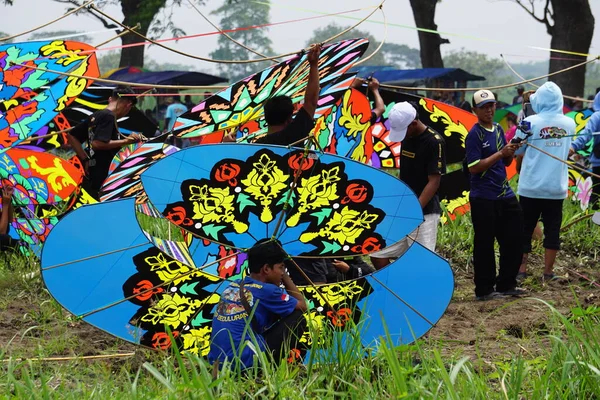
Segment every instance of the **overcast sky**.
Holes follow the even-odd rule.
[[[437,7],[436,20],[439,31],[446,32],[451,44],[442,46],[443,52],[463,48],[485,53],[491,56],[507,55],[508,62],[539,61],[548,58],[548,51],[532,49],[532,47],[550,48],[550,37],[546,32],[544,25],[536,21],[511,0],[442,0]],[[65,5],[49,0],[15,0],[15,6],[0,6],[3,23],[0,30],[13,34],[42,24],[63,14],[66,9]],[[271,7],[271,23],[316,16],[320,13],[335,13],[379,5],[379,0],[277,0]],[[285,24],[268,28],[276,53],[285,53],[298,50],[304,46],[314,30],[333,22],[343,26],[357,22],[340,16],[329,16],[308,21]],[[412,12],[408,0],[387,0],[384,7],[389,24],[387,41],[418,48],[418,39]],[[215,31],[185,0],[182,7],[175,9],[174,16],[175,23],[189,35]],[[179,50],[205,57],[217,46],[217,35],[212,35],[166,43]],[[96,31],[105,29],[98,21],[89,16],[82,15],[69,17],[43,29],[47,31],[66,30]],[[194,65],[200,70],[216,72],[215,66],[210,63],[197,61],[153,46],[145,53],[155,60]],[[596,17],[596,32],[590,52],[594,54],[600,54],[600,0],[590,0],[592,12]],[[381,13],[377,12],[371,17],[374,22],[365,22],[358,29],[370,31],[380,41],[384,36],[383,26]],[[218,24],[218,17],[209,15],[211,11],[222,4],[223,0],[207,0],[207,5],[198,9]],[[119,5],[104,8],[105,12],[120,20],[123,18]],[[92,34],[93,45],[112,37],[114,33]],[[343,15],[359,19],[367,15],[371,10],[363,10]],[[109,45],[119,45],[118,39]],[[165,33],[164,38],[170,37],[170,33]]]

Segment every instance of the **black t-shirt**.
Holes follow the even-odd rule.
[[[111,110],[104,109],[96,112],[91,116],[89,122],[88,149],[90,157],[90,163],[89,170],[90,180],[93,187],[99,190],[103,182],[107,177],[110,166],[112,160],[119,150],[118,148],[107,150],[93,150],[91,144],[95,140],[107,143],[112,140],[119,140],[119,134],[115,116]]]
[[[328,272],[327,265],[324,259],[306,258],[293,258],[293,260],[285,260],[285,265],[292,281],[297,285],[307,286],[311,283],[327,283],[327,276]],[[310,282],[306,280],[304,276],[298,270],[298,266],[310,280]]]
[[[351,279],[358,279],[375,271],[374,267],[365,262],[360,256],[353,257],[339,258],[339,260],[344,261],[351,268],[345,273],[337,270],[333,264],[333,259],[327,259],[326,263],[328,271],[327,274],[327,283],[333,283],[345,281]]]
[[[400,179],[404,182],[419,196],[427,184],[429,175],[438,174],[443,174],[446,172],[445,149],[445,142],[441,135],[432,129],[428,127],[424,132],[417,136],[409,138],[405,138],[401,145],[400,172]],[[441,209],[437,193],[423,209],[423,214],[441,213]]]
[[[262,144],[281,145],[286,146],[298,142],[303,139],[308,137],[308,135],[315,125],[312,116],[309,115],[303,106],[297,113],[290,124],[281,130],[261,137],[255,141],[255,143]],[[297,143],[297,147],[302,147],[304,143]]]

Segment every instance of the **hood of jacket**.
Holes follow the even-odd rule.
[[[561,89],[553,82],[546,82],[533,94],[531,95],[530,100],[534,112],[538,113],[545,113],[547,112],[559,114],[563,114],[563,97]]]

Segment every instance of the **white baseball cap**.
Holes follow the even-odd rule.
[[[491,102],[496,103],[496,100],[494,95],[491,91],[487,90],[479,90],[479,91],[474,92],[472,105],[475,107],[480,107],[486,104]]]
[[[391,141],[398,142],[403,141],[406,135],[408,126],[416,119],[417,113],[416,109],[408,102],[401,102],[394,105],[390,111],[387,119],[390,121],[390,132],[389,137]]]

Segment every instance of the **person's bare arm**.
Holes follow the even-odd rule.
[[[428,182],[421,193],[419,197],[419,202],[422,209],[426,206],[436,194],[439,188],[441,180],[441,174],[429,174],[428,177]]]
[[[285,272],[283,277],[282,282],[288,294],[293,297],[298,301],[296,305],[295,309],[300,310],[304,313],[307,309],[307,305],[303,296],[288,274]]]
[[[8,234],[8,228],[10,223],[12,222],[13,216],[12,201],[11,203],[14,188],[10,186],[2,186],[2,213],[0,217],[0,234]]]
[[[379,81],[375,78],[371,78],[371,80],[369,83],[369,88],[373,95],[375,108],[372,111],[378,118],[382,116],[385,111],[385,105],[379,91],[379,85],[380,87]]]
[[[97,150],[103,151],[104,150],[109,150],[117,148],[120,148],[129,144],[137,142],[142,140],[141,136],[137,134],[133,133],[128,136],[127,138],[123,139],[115,140],[111,140],[107,142],[99,141],[101,140],[96,140],[92,141],[92,149]]]
[[[505,165],[509,165],[512,161],[514,153],[519,146],[516,144],[508,144],[501,149],[501,150],[486,158],[481,160],[476,164],[470,167],[469,168],[469,172],[473,174],[481,173],[487,170],[499,160],[503,160]]]
[[[520,175],[521,167],[522,167],[523,155],[517,155],[516,158],[517,163],[516,166],[517,173],[519,173]]]
[[[321,49],[321,44],[313,44],[310,49],[307,56],[310,67],[308,81],[305,93],[304,103],[303,107],[308,114],[313,118],[317,107],[320,89],[320,82],[318,65]]]
[[[76,138],[70,134],[67,134],[67,138],[68,142],[71,147],[75,152],[81,163],[84,169],[86,174],[88,173],[88,164],[89,158],[82,145],[80,141]]]

